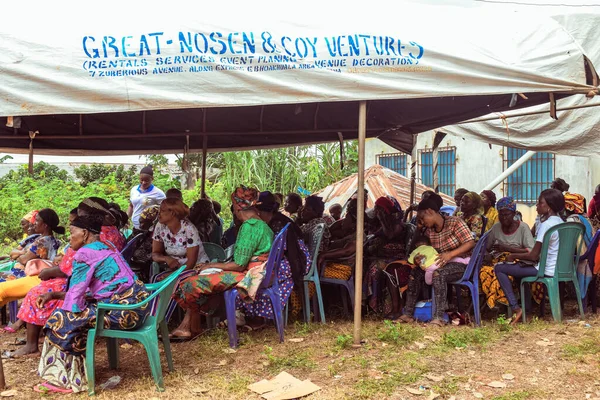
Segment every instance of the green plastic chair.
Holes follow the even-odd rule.
[[[97,310],[96,327],[90,330],[88,334],[86,353],[86,367],[88,383],[88,394],[91,396],[95,394],[94,346],[96,337],[107,337],[109,368],[114,369],[118,368],[119,347],[117,339],[134,339],[143,344],[147,352],[153,377],[159,391],[164,391],[164,385],[159,352],[157,330],[160,329],[169,371],[174,371],[167,324],[165,320],[165,315],[170,298],[175,288],[175,280],[184,270],[186,266],[182,266],[177,271],[161,282],[153,284],[147,284],[146,288],[153,293],[146,299],[138,304],[124,305],[98,303]],[[143,326],[136,330],[121,330],[105,329],[103,323],[97,321],[103,321],[105,312],[115,310],[130,310],[135,309],[152,302],[158,296],[158,305],[154,314],[147,317]]]
[[[526,321],[525,302],[525,288],[523,284],[537,282],[542,283],[546,285],[550,302],[553,319],[559,322],[562,320],[562,314],[559,291],[559,282],[572,282],[574,285],[578,303],[581,318],[584,318],[584,314],[576,272],[583,242],[582,237],[585,228],[582,224],[574,222],[560,223],[548,230],[544,236],[542,246],[538,272],[537,276],[522,278],[520,287],[522,308],[523,312],[523,320]],[[554,277],[545,277],[545,270],[550,238],[554,232],[558,232],[559,238],[559,246]]]
[[[210,242],[203,242],[202,244],[205,251],[211,262],[223,262],[226,258],[226,254],[224,249],[220,246],[214,243]]]

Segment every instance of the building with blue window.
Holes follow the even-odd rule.
[[[526,150],[489,144],[477,141],[468,141],[447,135],[438,148],[438,191],[452,195],[457,188],[463,188],[479,192],[524,154]],[[550,187],[552,180],[558,177],[565,179],[571,186],[570,191],[582,194],[589,199],[593,194],[594,187],[600,183],[595,181],[598,177],[593,175],[597,161],[582,157],[557,155],[550,153],[539,152],[494,190],[498,198],[508,195],[513,196],[519,203],[531,205],[535,204],[538,194],[543,190]],[[377,139],[368,139],[366,145],[366,166],[379,164],[406,176],[410,176],[411,156],[402,154]],[[418,182],[433,187],[433,155],[432,148],[434,132],[424,132],[418,136],[416,146],[417,151],[416,170]]]

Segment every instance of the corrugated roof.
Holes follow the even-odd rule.
[[[373,207],[376,200],[382,196],[390,195],[396,198],[404,209],[408,208],[410,204],[410,188],[411,184],[410,179],[389,169],[379,165],[374,165],[365,170],[365,187],[368,191],[367,209]],[[343,206],[357,191],[357,180],[358,174],[354,174],[330,185],[314,194],[323,197],[327,210],[331,204],[338,203]],[[417,182],[415,188],[415,201],[419,201],[422,192],[433,189]],[[445,205],[455,205],[454,199],[446,194],[440,193]]]

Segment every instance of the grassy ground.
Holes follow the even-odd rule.
[[[274,328],[241,335],[242,343],[237,352],[229,352],[227,333],[221,330],[208,332],[193,342],[173,344],[176,372],[165,375],[166,392],[155,392],[145,352],[139,344],[121,346],[121,368],[117,371],[109,371],[103,346],[99,345],[97,360],[97,382],[101,383],[117,373],[124,379],[116,388],[98,393],[97,399],[260,399],[246,388],[252,383],[286,371],[302,380],[309,379],[323,388],[307,399],[416,399],[437,398],[514,400],[533,399],[573,399],[600,398],[600,319],[589,316],[585,323],[576,322],[560,324],[538,320],[515,328],[508,326],[503,318],[486,322],[481,328],[465,327],[432,327],[417,325],[400,325],[372,320],[365,321],[362,334],[365,343],[359,348],[352,348],[352,322],[338,321],[326,324],[297,324],[287,327],[285,344],[278,343]],[[39,398],[30,388],[39,381],[35,374],[38,358],[3,361],[8,386],[18,392],[15,398]],[[14,335],[1,334],[2,348],[10,348]],[[423,395],[412,395],[407,389],[418,389],[427,388]]]

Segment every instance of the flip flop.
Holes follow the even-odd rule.
[[[14,359],[13,353],[7,350],[3,352],[2,353],[0,357],[0,358],[4,360]]]
[[[17,332],[18,331],[13,328],[9,326],[2,328],[1,332],[9,333],[13,334]]]
[[[73,389],[65,389],[54,386],[47,382],[34,386],[33,390],[38,393],[54,393],[69,394],[73,393]]]
[[[169,340],[170,338],[170,342],[178,343],[192,341],[199,337],[204,331],[201,332],[197,334],[187,337],[177,336],[170,335]]]

